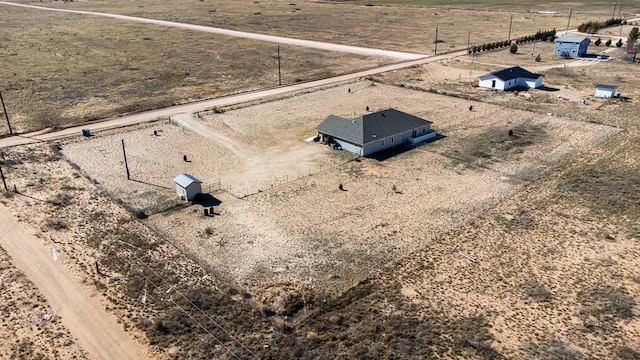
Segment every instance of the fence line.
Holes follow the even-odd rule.
[[[297,173],[292,175],[288,174],[280,175],[282,176],[271,175],[259,182],[256,190],[255,186],[247,185],[243,185],[239,186],[223,183],[221,179],[218,179],[218,182],[213,184],[204,186],[202,191],[205,193],[221,190],[238,199],[244,199],[248,197],[273,188],[284,185],[290,182],[342,166],[352,160],[349,160],[332,164],[320,165],[314,166],[310,165],[303,168],[298,168]]]

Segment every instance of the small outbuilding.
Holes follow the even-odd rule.
[[[497,90],[508,90],[512,88],[537,88],[542,86],[542,75],[533,73],[519,66],[509,68],[492,72],[482,76],[479,79],[479,87],[487,88]]]
[[[177,175],[173,180],[175,184],[178,197],[183,200],[192,201],[196,196],[202,192],[201,185],[202,182],[198,179],[189,174],[183,173]]]
[[[595,92],[594,96],[600,98],[610,98],[615,97],[617,86],[613,85],[597,84],[595,86]]]
[[[637,50],[635,49],[628,49],[626,52],[625,59],[633,62],[636,60]]]
[[[587,37],[573,36],[560,36],[555,40],[554,51],[554,56],[559,56],[567,58],[574,58],[581,57],[586,55],[587,51],[590,41]]]
[[[431,122],[413,115],[391,108],[367,114],[353,119],[348,119],[333,115],[328,116],[325,120],[316,127],[318,134],[319,141],[335,148],[347,150],[361,156],[365,156],[409,142],[414,144],[436,137],[436,132],[431,129]]]

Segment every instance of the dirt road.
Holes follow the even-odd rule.
[[[82,129],[88,129],[95,131],[110,129],[157,120],[161,118],[182,113],[195,113],[209,109],[243,103],[317,87],[330,85],[380,73],[453,57],[465,55],[467,50],[463,50],[442,55],[399,63],[330,78],[292,85],[250,92],[207,100],[129,115],[98,122],[94,122],[54,132],[39,131],[32,133],[0,139],[0,148],[56,139],[79,135]]]
[[[99,16],[122,20],[139,22],[164,26],[200,31],[222,35],[244,38],[289,45],[313,48],[330,51],[342,52],[362,55],[377,56],[384,56],[404,60],[412,60],[426,57],[428,55],[368,48],[315,41],[290,38],[263,34],[251,33],[220,28],[167,21],[129,16],[114,14],[96,12],[53,8],[10,3],[12,2],[0,2],[0,4],[7,5],[17,6],[40,10],[56,11],[77,14]]]
[[[116,319],[107,313],[96,297],[89,296],[86,289],[82,288],[62,266],[59,262],[55,262],[51,246],[45,244],[26,230],[22,225],[12,218],[8,209],[0,204],[0,244],[12,258],[15,266],[25,273],[30,280],[34,283],[50,304],[54,311],[54,315],[60,319],[64,325],[78,341],[80,347],[87,351],[90,359],[148,359],[153,357],[140,350],[144,347],[135,341],[116,323]]]

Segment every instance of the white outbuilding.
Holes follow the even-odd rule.
[[[201,185],[202,182],[198,179],[189,174],[183,173],[177,175],[173,180],[175,184],[178,197],[183,200],[192,201],[196,196],[202,192]]]
[[[497,90],[508,90],[512,88],[538,88],[542,86],[542,75],[529,72],[529,71],[519,66],[508,68],[502,70],[491,72],[479,78],[479,87],[487,88]]]
[[[611,98],[615,96],[616,92],[617,86],[613,85],[597,84],[595,86],[595,92],[594,96],[600,98]]]

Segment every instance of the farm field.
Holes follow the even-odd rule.
[[[298,93],[192,114],[176,114],[169,119],[78,137],[0,149],[0,164],[10,190],[0,196],[1,205],[43,244],[56,245],[59,268],[68,271],[135,341],[148,348],[153,359],[211,358],[320,359],[350,358],[455,359],[640,359],[640,260],[640,120],[637,113],[640,83],[636,65],[622,60],[623,49],[590,46],[592,54],[607,50],[611,61],[579,61],[549,58],[551,43],[522,44],[517,55],[503,50],[443,60]],[[4,251],[0,251],[3,309],[11,316],[0,325],[0,337],[14,340],[0,346],[0,358],[90,358],[33,284],[17,269]],[[432,121],[439,140],[365,159],[309,141],[316,125],[331,113],[348,118],[362,114],[391,106]],[[496,69],[517,64],[544,75],[544,90],[497,92],[477,89],[477,76]],[[182,171],[200,177],[209,196],[191,205],[177,200],[171,179]],[[395,6],[274,2],[247,2],[248,6],[264,6],[262,14],[279,7],[322,8],[397,10]],[[43,3],[48,6],[102,8],[120,5],[123,13],[135,14],[132,3]],[[593,98],[594,83],[617,84],[620,97],[605,100]],[[170,5],[139,2],[140,16],[160,16]],[[352,57],[347,70],[385,59]],[[605,12],[596,7],[575,5],[586,17]],[[192,20],[209,1],[193,3]],[[124,168],[123,141],[131,173],[129,181]],[[203,208],[215,206],[216,216],[203,216]],[[215,13],[230,6],[231,2],[219,1]],[[308,49],[300,49],[301,63],[305,63]],[[325,54],[336,65],[345,59]],[[130,101],[141,91],[132,87]],[[85,108],[101,112],[101,104]],[[497,2],[477,4],[490,9]],[[50,84],[66,83],[52,76]]]

